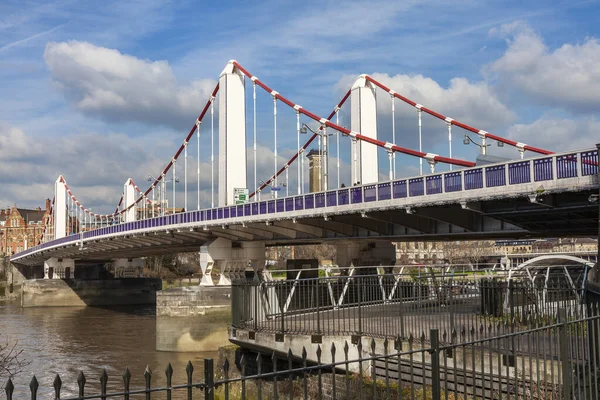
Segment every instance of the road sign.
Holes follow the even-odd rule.
[[[239,204],[244,204],[248,202],[249,198],[249,190],[246,188],[234,188],[234,202],[236,205]]]

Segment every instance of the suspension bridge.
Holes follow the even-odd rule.
[[[439,113],[404,96],[367,75],[361,75],[328,116],[320,116],[286,98],[235,61],[230,61],[220,75],[217,84],[180,146],[144,191],[132,179],[128,179],[113,214],[95,214],[77,197],[63,175],[56,180],[52,212],[40,243],[12,256],[10,261],[19,265],[61,264],[68,260],[114,260],[201,249],[203,273],[219,263],[223,276],[243,272],[250,261],[255,269],[264,267],[264,246],[314,244],[328,241],[344,249],[338,252],[338,264],[367,263],[378,258],[396,258],[389,241],[539,237],[550,236],[589,236],[598,233],[598,150],[592,142],[587,149],[558,153],[495,135]],[[271,176],[258,176],[257,101],[272,102],[272,130],[273,170]],[[515,150],[514,159],[480,162],[452,157],[453,137],[474,142],[468,135],[477,136],[483,157],[491,142]],[[448,138],[447,156],[430,152],[423,148],[423,128],[425,124],[440,124]],[[306,152],[317,141],[318,167],[312,173],[317,175],[318,191],[307,191]],[[281,129],[295,126],[296,148],[289,160],[282,162],[282,137],[289,146],[290,134],[281,134]],[[404,177],[402,159],[418,159],[419,171],[412,177]],[[416,118],[410,133],[396,125],[400,114]],[[418,150],[397,145],[408,134],[418,137]],[[200,187],[206,175],[210,175],[210,199],[203,198]],[[381,126],[391,126],[391,142],[382,139]],[[350,128],[343,126],[341,112],[349,116]],[[342,184],[349,168],[349,185]],[[383,105],[391,109],[381,113]],[[311,136],[302,136],[309,128]],[[203,157],[209,148],[210,158]]]

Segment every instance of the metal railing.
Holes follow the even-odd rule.
[[[282,213],[294,212],[294,216],[305,211],[314,212],[338,212],[330,207],[350,209],[360,204],[368,206],[374,202],[400,199],[419,198],[431,196],[432,200],[441,195],[459,192],[470,192],[477,189],[496,189],[513,185],[534,184],[571,178],[589,177],[598,174],[598,153],[595,149],[583,151],[559,154],[526,160],[512,161],[487,166],[478,166],[458,171],[434,173],[429,175],[337,189],[324,192],[305,194],[238,205],[228,206],[168,215],[101,228],[79,234],[50,241],[28,249],[11,257],[13,261],[37,251],[54,247],[59,245],[134,231],[180,225],[203,223],[207,226],[228,223],[241,223],[240,217],[260,217],[268,218],[272,216],[283,217]]]
[[[559,308],[564,308],[577,317],[584,317],[587,311],[582,303],[582,289],[575,290],[567,286],[566,281],[554,279],[537,286],[529,281],[482,279],[474,280],[464,276],[451,278],[433,275],[422,278],[406,275],[392,274],[364,275],[366,271],[362,270],[361,275],[340,276],[279,281],[237,281],[232,284],[232,327],[257,332],[289,334],[346,336],[350,335],[393,338],[399,335],[404,339],[420,337],[431,329],[440,329],[443,343],[456,343],[456,336],[473,331],[478,339],[497,335],[506,326],[515,331],[553,323]]]
[[[275,399],[281,398],[326,399],[467,399],[475,398],[494,399],[598,399],[600,395],[599,346],[600,327],[599,304],[588,306],[590,316],[578,319],[565,309],[558,309],[555,323],[518,332],[503,332],[493,337],[478,340],[473,333],[460,334],[460,340],[455,344],[444,345],[440,341],[440,331],[433,328],[419,338],[380,341],[359,339],[355,344],[332,345],[328,350],[317,345],[310,349],[303,348],[301,354],[293,355],[290,349],[286,355],[275,353],[250,356],[247,352],[237,361],[225,359],[222,365],[215,366],[213,359],[204,359],[203,381],[193,381],[193,365],[189,362],[186,369],[186,383],[178,385],[172,384],[173,370],[169,364],[166,370],[166,386],[152,388],[152,373],[148,367],[144,373],[145,386],[132,389],[129,369],[122,376],[123,390],[111,392],[107,390],[108,375],[104,370],[100,377],[100,389],[91,395],[86,386],[86,377],[80,372],[74,393],[64,393],[62,379],[57,374],[54,380],[53,390],[55,399],[80,399],[135,398],[142,394],[147,398],[203,398],[207,400],[236,398]],[[17,399],[13,382],[9,380],[5,386],[6,400]],[[30,384],[30,399],[37,399],[39,384],[35,375]],[[308,350],[315,353],[316,364],[308,361]]]

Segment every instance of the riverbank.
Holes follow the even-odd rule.
[[[15,301],[20,300],[21,294],[21,285],[13,285],[12,289],[11,286],[5,282],[0,282],[0,302],[5,301]]]

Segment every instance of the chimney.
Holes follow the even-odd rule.
[[[318,192],[322,191],[322,185],[323,187],[321,172],[322,174],[322,163],[321,156],[318,150],[312,149],[306,156],[309,161],[309,192]]]
[[[46,204],[45,205],[46,211],[50,211],[51,203],[50,199],[47,198],[46,200]]]

